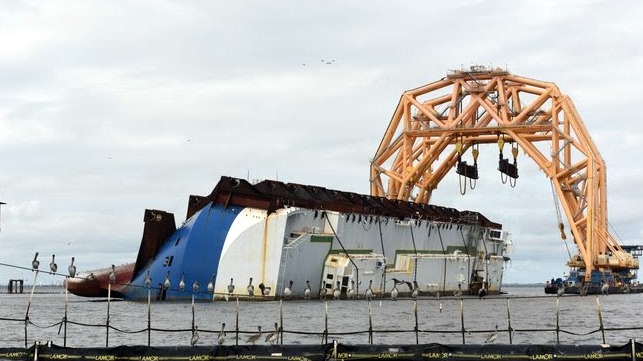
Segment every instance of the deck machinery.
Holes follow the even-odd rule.
[[[403,93],[385,134],[371,163],[370,180],[372,195],[428,203],[433,190],[453,167],[464,181],[478,179],[477,161],[479,145],[493,143],[499,146],[499,170],[504,181],[514,182],[518,176],[517,159],[519,146],[535,162],[550,180],[561,205],[579,252],[567,262],[588,282],[602,282],[608,273],[614,277],[613,281],[627,283],[636,277],[639,260],[623,249],[607,229],[606,167],[569,96],[562,93],[556,84],[527,78],[510,74],[506,69],[472,66],[469,70],[451,70],[445,78]],[[564,223],[559,215],[559,227],[562,240],[566,238]],[[471,150],[473,165],[464,160],[467,150]],[[505,158],[503,151],[508,144],[511,158]]]

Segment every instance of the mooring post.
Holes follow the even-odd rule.
[[[636,348],[635,339],[630,339],[631,349],[631,357],[632,361],[636,361],[637,359],[636,352]]]
[[[150,347],[150,342],[152,338],[152,291],[148,285],[147,290],[147,347]]]
[[[371,306],[371,302],[369,299],[368,304],[368,309],[369,323],[369,327],[368,331],[369,337],[368,336],[369,342],[369,344],[373,345],[373,337],[372,318]]]
[[[327,344],[328,342],[328,303],[325,299],[324,303],[325,305],[325,309],[324,328],[324,334],[322,340],[323,343]]]
[[[280,300],[280,326],[278,331],[279,331],[280,342],[283,346],[283,300]]]
[[[108,290],[107,309],[106,329],[106,347],[108,347],[109,335],[110,311],[111,291],[111,282],[109,282],[108,285]]]
[[[28,316],[26,316],[24,322],[24,328],[25,344],[25,348],[27,347],[27,343],[28,335],[27,326],[29,321]]]
[[[65,299],[64,312],[63,325],[64,329],[63,334],[63,347],[66,347],[67,331],[67,327],[68,307],[68,282],[69,278],[67,278],[65,284]]]
[[[31,301],[33,298],[33,292],[35,291],[36,287],[36,281],[38,278],[38,272],[41,272],[37,269],[36,268],[36,272],[33,277],[33,282],[31,285],[31,293],[29,296],[29,302],[27,302],[27,310],[25,313],[25,348],[27,348],[27,326],[29,323],[29,310],[31,307]],[[38,253],[36,253],[37,257]]]
[[[509,342],[511,345],[512,343],[512,333],[511,318],[510,305],[510,301],[508,297],[507,300],[507,310],[508,324]]]
[[[235,324],[236,332],[235,345],[239,346],[239,297],[237,294],[236,299],[236,326]]]
[[[560,334],[559,315],[559,297],[557,297],[556,300],[556,308],[555,312],[556,316],[556,330],[557,344],[560,344]]]
[[[464,344],[466,344],[465,333],[464,314],[464,306],[463,299],[461,299],[461,324],[462,342]]]
[[[418,317],[417,300],[413,300],[413,306],[415,322],[415,326],[414,328],[416,339],[416,344],[419,344],[419,336],[418,321]]]
[[[596,296],[597,312],[599,320],[600,329],[602,336],[602,341],[604,345],[606,342],[604,328],[602,317],[602,312],[600,304],[600,301],[598,296]]]
[[[194,294],[192,294],[191,310],[192,314],[192,318],[191,325],[192,335],[194,335],[195,329],[195,305]]]

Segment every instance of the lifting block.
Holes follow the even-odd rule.
[[[514,163],[509,163],[509,160],[505,158],[501,158],[499,161],[499,166],[498,170],[503,173],[512,178],[517,179],[518,177],[518,172],[517,165]]]
[[[457,165],[456,173],[472,179],[478,179],[478,171],[477,166],[476,164],[472,165],[467,165],[466,161],[459,161]]]

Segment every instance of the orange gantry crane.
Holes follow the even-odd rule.
[[[390,123],[371,164],[370,175],[371,195],[428,203],[433,191],[452,168],[470,183],[478,178],[477,158],[479,144],[497,143],[499,148],[499,170],[503,179],[514,183],[518,176],[517,160],[519,147],[532,158],[551,181],[568,222],[578,253],[569,260],[568,265],[584,272],[584,281],[590,281],[593,273],[603,273],[608,270],[623,280],[632,279],[639,261],[623,249],[607,229],[606,176],[605,165],[570,98],[561,92],[555,83],[535,80],[511,74],[505,69],[473,66],[469,69],[450,71],[445,78],[403,93]],[[503,153],[506,143],[511,148],[510,157],[505,158]],[[561,238],[565,238],[563,223],[559,220]],[[464,159],[471,148],[471,165]]]

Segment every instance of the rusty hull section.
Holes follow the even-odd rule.
[[[190,196],[187,218],[191,217],[194,213],[211,202],[222,204],[226,206],[240,206],[264,209],[271,213],[282,207],[294,207],[379,216],[396,217],[402,220],[407,218],[447,222],[459,224],[478,224],[486,227],[501,228],[500,224],[490,221],[480,213],[471,211],[461,211],[451,208],[400,200],[391,200],[386,198],[329,189],[323,187],[267,180],[254,184],[242,179],[223,176],[209,196]]]

